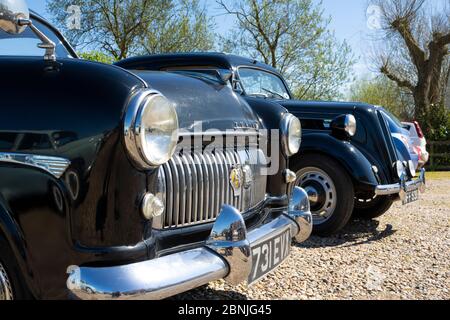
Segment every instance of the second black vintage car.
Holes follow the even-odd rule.
[[[352,215],[362,218],[375,218],[385,213],[398,198],[405,204],[417,200],[419,190],[424,191],[425,183],[425,170],[421,171],[418,180],[413,180],[416,173],[408,151],[401,143],[395,143],[388,125],[389,117],[385,110],[381,107],[361,103],[325,102],[308,102],[294,100],[286,82],[276,69],[252,59],[218,53],[189,53],[185,54],[170,54],[131,58],[117,64],[128,69],[168,71],[181,74],[194,73],[230,72],[229,85],[238,93],[244,96],[247,102],[256,110],[276,109],[281,105],[301,119],[304,134],[300,153],[290,159],[290,167],[297,175],[296,185],[303,187],[307,191],[311,204],[315,233],[326,236],[336,232],[346,225]]]
[[[222,81],[229,76],[225,73],[218,78],[186,76],[163,72],[130,72],[119,67],[81,60],[60,34],[40,16],[29,14],[24,2],[0,0],[0,299],[62,299],[66,298],[101,299],[164,298],[224,278],[232,283],[255,282],[282,263],[289,254],[292,237],[301,242],[309,237],[313,225],[307,195],[300,187],[287,194],[296,177],[287,167],[288,159],[299,150],[301,131],[299,120],[280,106],[257,113]],[[268,150],[280,150],[269,155],[276,169],[273,175],[262,174],[269,165]],[[281,140],[271,139],[264,129],[280,129]]]

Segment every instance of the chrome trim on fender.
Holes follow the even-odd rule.
[[[405,193],[411,191],[419,189],[420,192],[424,193],[426,190],[426,173],[425,169],[421,169],[421,172],[418,179],[410,181],[406,181],[407,177],[403,174],[401,178],[401,182],[399,183],[388,185],[381,185],[376,187],[375,194],[378,196],[391,195],[398,194],[402,197],[405,196]]]
[[[301,216],[301,212],[297,211],[298,216],[282,214],[248,233],[242,216],[235,207],[223,206],[221,212],[214,225],[211,234],[204,247],[177,253],[155,259],[122,266],[104,267],[84,267],[70,266],[68,270],[69,276],[67,282],[67,287],[77,298],[84,299],[102,300],[111,299],[162,299],[223,278],[227,281],[235,284],[247,280],[252,268],[252,246],[268,239],[289,228],[293,237],[302,234],[302,223],[298,224],[290,216],[297,218]],[[298,203],[294,200],[292,208],[300,209],[304,199],[297,196],[297,191],[292,199],[299,199]]]
[[[38,155],[31,154],[11,153],[0,152],[0,162],[16,163],[38,168],[44,170],[59,179],[64,173],[70,165],[72,163],[67,159],[58,157]]]

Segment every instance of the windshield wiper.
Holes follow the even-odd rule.
[[[275,92],[265,88],[260,88],[263,90],[269,93],[273,96],[277,96],[282,99],[285,100],[283,99],[287,99],[284,96],[279,93]]]

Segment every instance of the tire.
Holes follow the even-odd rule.
[[[22,281],[21,273],[18,266],[15,258],[8,244],[4,238],[0,234],[0,300],[28,300],[32,298]]]
[[[354,214],[354,218],[359,219],[365,219],[369,220],[377,218],[381,216],[387,212],[391,207],[395,201],[391,197],[387,196],[379,196],[381,197],[376,197],[368,201],[366,200],[355,199]]]
[[[298,162],[292,165],[292,169],[297,173],[297,180],[295,184],[305,189],[309,196],[311,204],[311,211],[313,215],[313,234],[321,236],[329,236],[341,230],[348,222],[352,216],[354,203],[354,188],[353,183],[349,175],[343,167],[335,160],[327,156],[316,154],[309,154],[300,158]]]

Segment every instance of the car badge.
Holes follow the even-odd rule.
[[[231,170],[230,177],[230,183],[232,187],[234,192],[234,196],[236,197],[240,195],[243,183],[243,172],[241,168],[239,167],[235,167]]]

